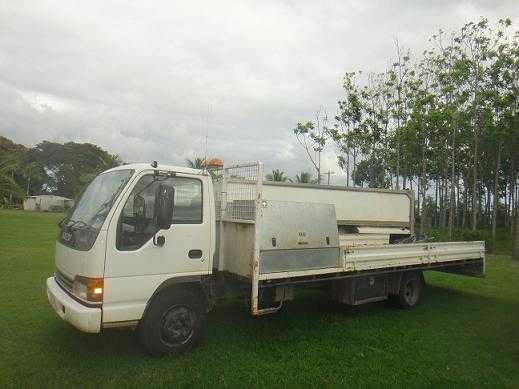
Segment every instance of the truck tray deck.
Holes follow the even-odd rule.
[[[481,241],[474,242],[452,242],[430,243],[397,244],[377,246],[341,247],[342,266],[299,271],[267,273],[259,275],[259,280],[268,280],[303,277],[348,272],[355,272],[371,270],[378,270],[382,271],[397,268],[425,268],[462,265],[476,261],[480,261],[482,268],[484,263],[485,244]]]

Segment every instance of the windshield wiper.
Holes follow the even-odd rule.
[[[58,222],[58,226],[61,228],[63,228],[64,225],[70,221],[70,215],[68,215],[66,216]]]
[[[66,226],[69,228],[77,228],[75,229],[83,228],[96,229],[85,222],[81,220],[70,220],[68,221],[73,223],[69,225]]]
[[[109,199],[105,202],[101,204],[99,208],[95,213],[89,220],[93,220],[99,216],[106,212],[106,214],[109,212],[117,196],[126,183],[127,182],[121,182],[121,183],[115,192],[113,192]]]

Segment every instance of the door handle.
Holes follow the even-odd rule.
[[[193,249],[188,252],[189,259],[198,259],[202,257],[202,250],[198,249]]]

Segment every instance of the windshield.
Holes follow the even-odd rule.
[[[112,206],[115,200],[130,178],[133,174],[133,170],[118,170],[107,173],[103,173],[99,175],[91,182],[83,193],[69,218],[62,224],[62,232],[60,235],[60,241],[68,246],[84,250],[89,250],[92,246],[102,225]]]
[[[118,170],[101,174],[94,179],[85,190],[73,212],[70,217],[70,221],[75,222],[82,222],[94,228],[99,228],[104,221],[111,207],[113,202],[118,194],[122,189],[132,174],[132,170]]]

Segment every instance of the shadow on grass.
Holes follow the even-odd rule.
[[[419,328],[423,322],[444,322],[456,316],[469,320],[481,319],[481,314],[514,310],[518,307],[513,301],[479,296],[477,294],[431,285],[427,285],[424,301],[416,309],[408,311],[396,308],[390,301],[352,307],[330,301],[324,293],[305,294],[303,299],[290,302],[277,314],[257,318],[251,317],[244,303],[240,301],[226,302],[218,305],[206,318],[205,333],[200,345],[192,353],[176,358],[189,359],[202,354],[217,355],[220,350],[239,350],[246,353],[254,353],[257,348],[274,344],[278,347],[293,346],[299,342],[315,338],[333,339],[336,332],[350,333],[361,330],[368,333],[371,328],[375,334],[387,327],[407,326]],[[129,361],[139,360],[143,361],[150,360],[140,346],[136,331],[125,329],[109,329],[100,334],[83,334],[65,323],[57,322],[53,325],[46,326],[41,340],[57,362],[64,366],[73,366],[79,363],[85,367],[98,365],[100,360],[104,360],[111,368]]]

